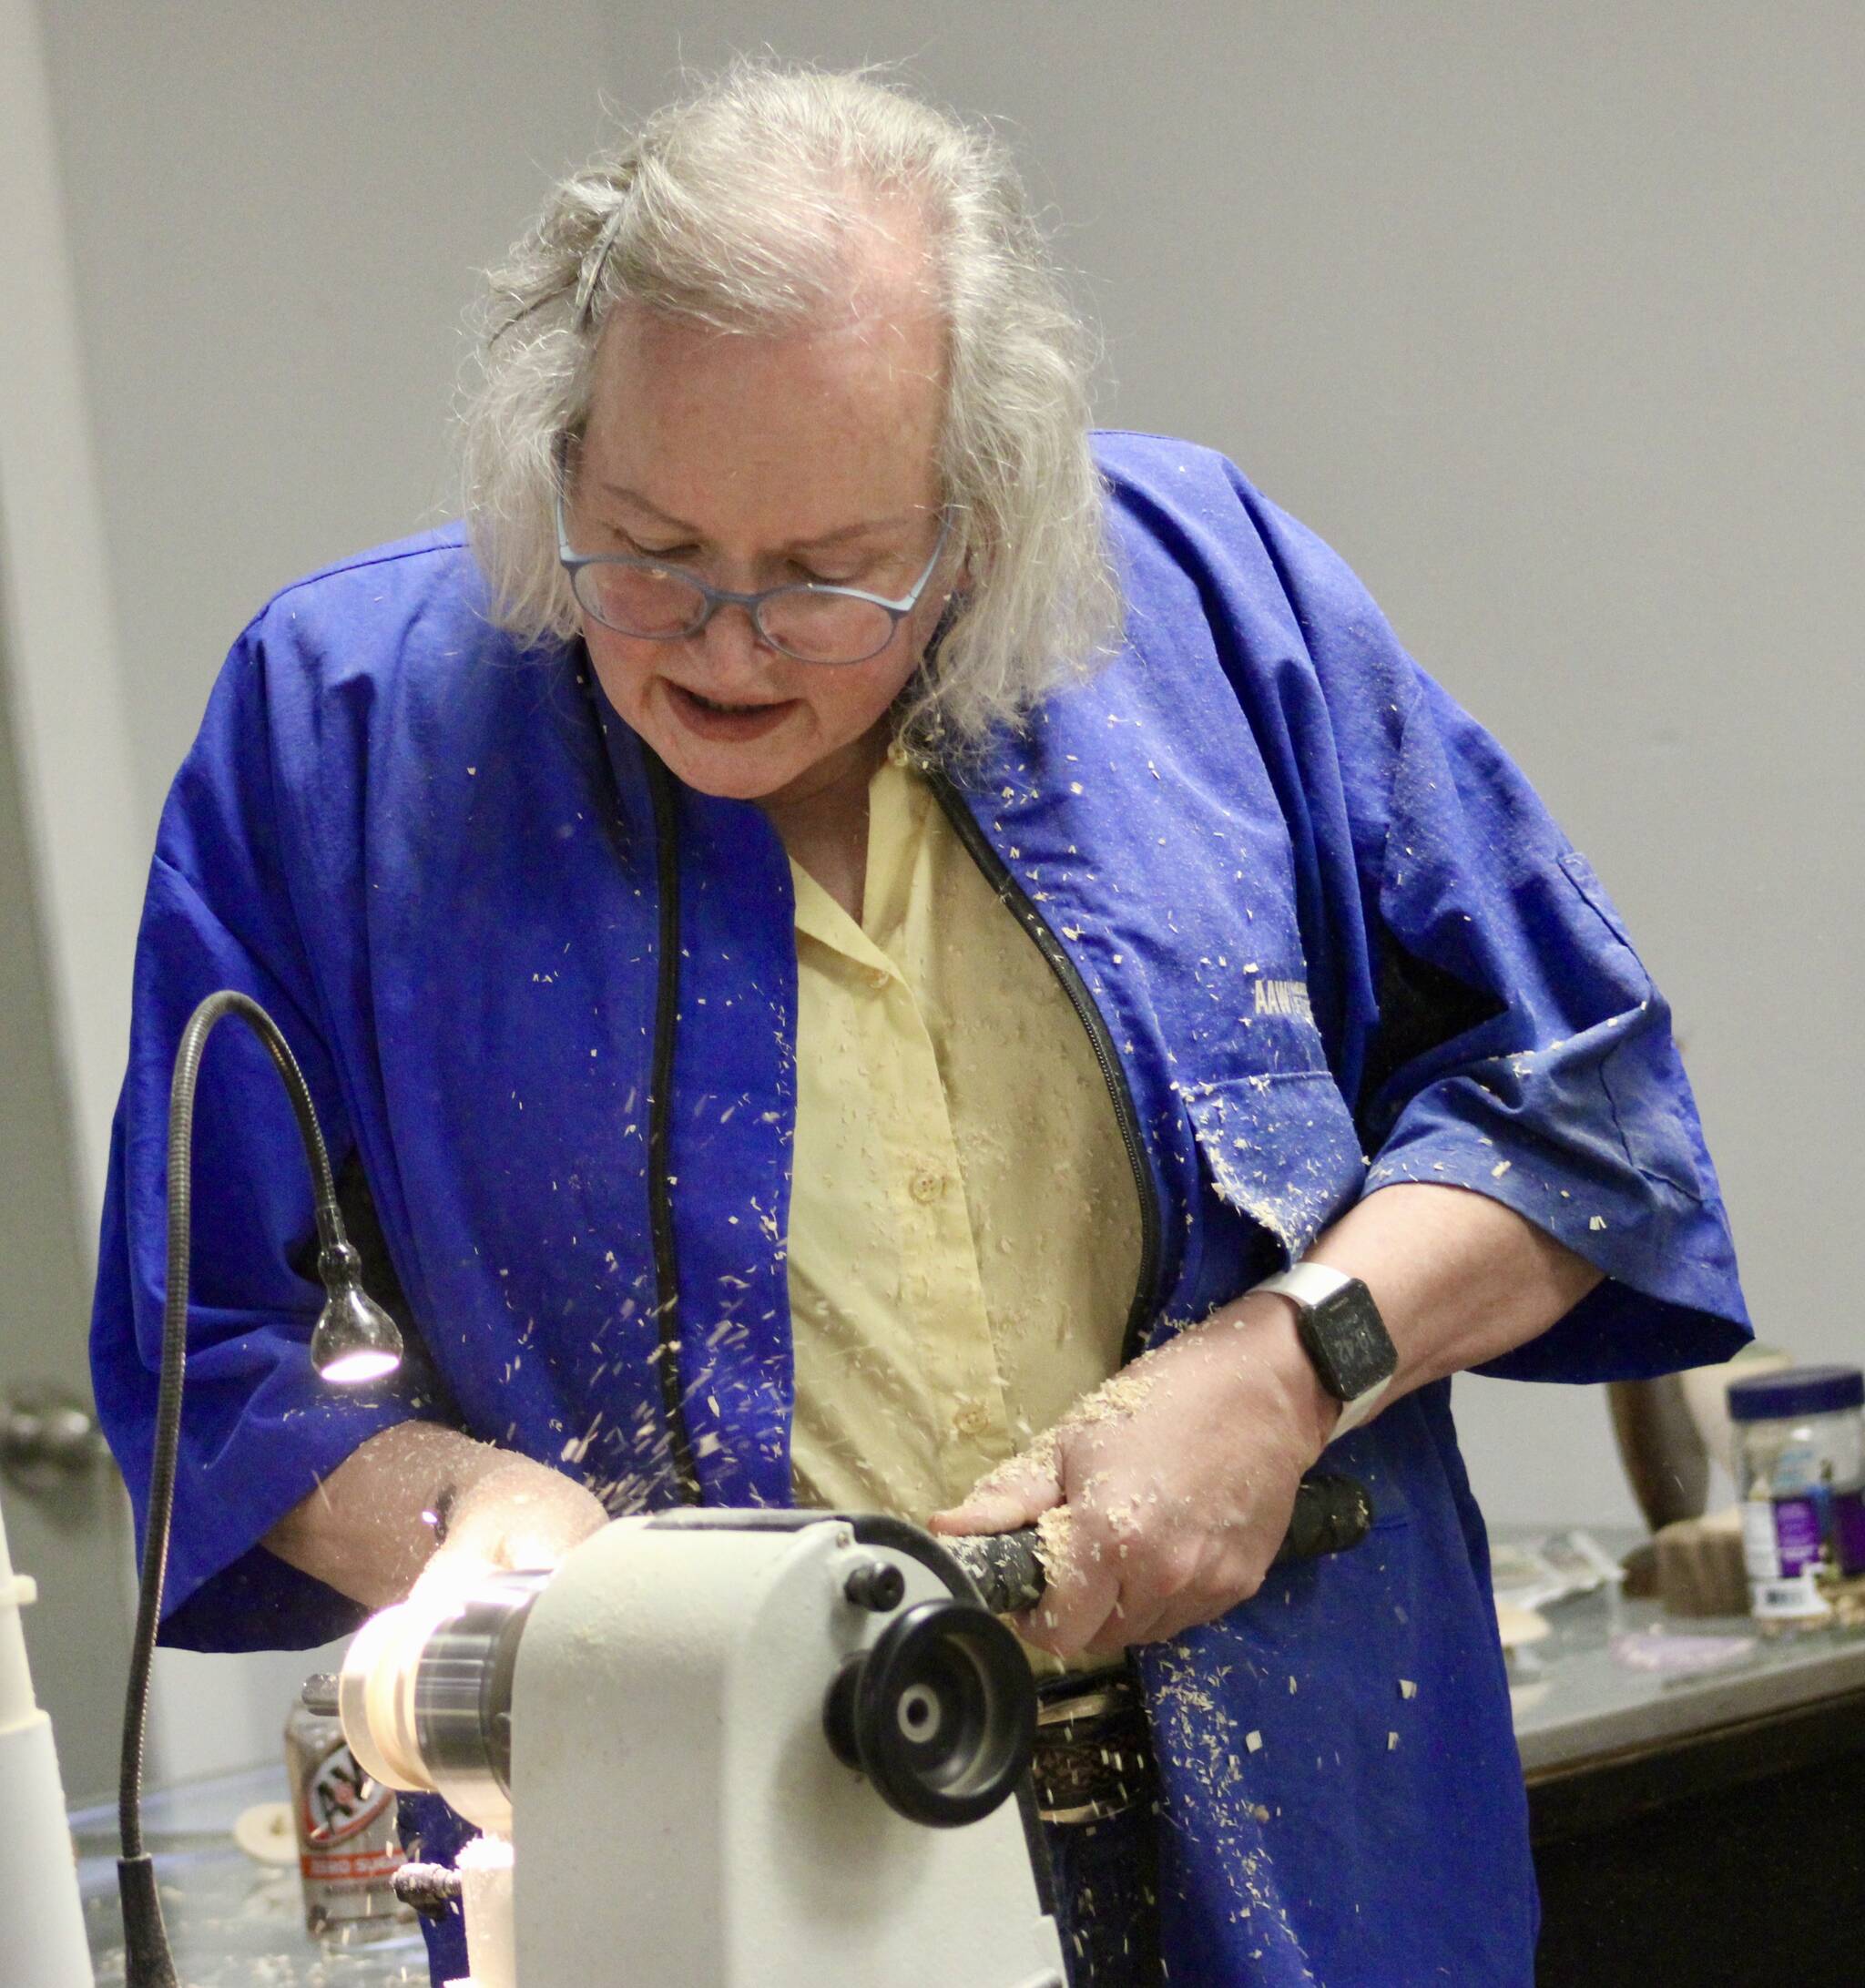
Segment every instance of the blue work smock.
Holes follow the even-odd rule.
[[[489,624],[484,584],[456,528],[359,556],[283,591],[235,644],[163,814],[137,957],[133,1032],[104,1217],[93,1347],[98,1407],[143,1516],[162,1303],[167,1096],[176,1040],[199,999],[230,985],[262,1002],[295,1046],[347,1190],[411,1332],[403,1371],[361,1395],[321,1387],[306,1351],[319,1301],[308,1178],[290,1110],[261,1050],[233,1024],[209,1046],[198,1104],[189,1366],[165,1636],[192,1647],[303,1646],[352,1628],[362,1611],[260,1545],[262,1534],[370,1435],[407,1416],[433,1417],[582,1477],[618,1513],[671,1504],[786,1504],[792,1371],[784,1262],[797,988],[785,851],[758,808],[679,788],[606,706],[578,644],[521,647]],[[1155,1343],[1290,1260],[1361,1194],[1398,1180],[1456,1185],[1500,1200],[1597,1267],[1606,1279],[1557,1326],[1489,1370],[1524,1379],[1598,1382],[1725,1358],[1747,1334],[1729,1234],[1666,1011],[1600,884],[1497,745],[1411,661],[1346,566],[1214,454],[1176,441],[1119,433],[1099,441],[1128,610],[1119,654],[939,789],[955,823],[1068,984],[1102,1049],[1142,1198],[1146,1244],[1132,1344]],[[1488,1591],[1486,1547],[1441,1382],[1410,1394],[1330,1453],[1371,1490],[1378,1524],[1351,1554],[1272,1572],[1259,1595],[1218,1622],[1138,1653],[1163,1779],[1160,1913],[1174,1983],[1528,1984],[1536,1916],[1524,1799]]]

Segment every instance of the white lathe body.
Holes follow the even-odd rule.
[[[474,1988],[1063,1988],[1059,1939],[1039,1892],[1040,1830],[1027,1799],[1031,1686],[1015,1642],[950,1578],[925,1536],[898,1524],[797,1514],[708,1513],[611,1524],[547,1575],[505,1576],[450,1613],[412,1603],[377,1617],[357,1636],[339,1688],[346,1730],[362,1764],[392,1786],[435,1788],[489,1836],[460,1859]]]

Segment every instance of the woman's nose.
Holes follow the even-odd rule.
[[[715,670],[738,674],[761,673],[776,652],[758,632],[750,609],[729,602],[719,606],[696,638],[708,665]]]

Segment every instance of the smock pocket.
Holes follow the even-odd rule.
[[[1245,1218],[1269,1239],[1285,1265],[1299,1259],[1325,1227],[1358,1198],[1366,1170],[1354,1122],[1330,1075],[1321,1070],[1259,1073],[1203,1085],[1187,1085],[1183,1091],[1208,1185],[1220,1204]]]

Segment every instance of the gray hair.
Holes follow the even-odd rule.
[[[1123,608],[1107,546],[1105,492],[1088,442],[1088,380],[1096,352],[1030,212],[1014,167],[997,140],[870,77],[745,63],[651,117],[622,143],[556,188],[538,219],[493,272],[479,316],[480,364],[463,409],[466,511],[471,542],[492,586],[496,621],[528,642],[576,634],[580,617],[557,557],[552,510],[561,442],[580,433],[588,415],[595,346],[618,302],[731,331],[769,334],[845,309],[861,240],[881,206],[906,202],[928,243],[928,278],[945,323],[947,362],[939,464],[954,545],[967,576],[932,664],[907,691],[895,720],[900,733],[925,749],[973,746],[997,724],[1016,725],[1053,687],[1086,672],[1117,639]]]

